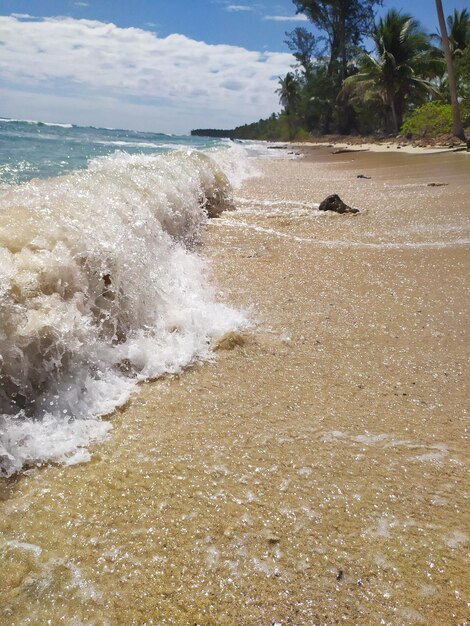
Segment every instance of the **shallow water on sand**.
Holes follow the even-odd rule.
[[[252,306],[250,315],[259,325],[220,344],[216,361],[140,387],[139,393],[113,418],[113,437],[95,448],[89,464],[35,470],[10,485],[1,506],[2,560],[0,583],[3,623],[140,624],[465,624],[467,617],[468,484],[465,479],[469,453],[465,436],[468,333],[466,294],[468,286],[468,248],[455,240],[468,237],[468,208],[451,184],[447,190],[401,186],[391,199],[387,191],[390,181],[373,172],[366,195],[355,178],[356,170],[371,165],[362,156],[354,167],[300,162],[259,163],[266,176],[248,182],[238,193],[240,210],[210,225],[204,246],[221,299],[237,307]],[[367,212],[357,216],[298,215],[298,207],[318,203],[334,186],[349,204],[362,207],[367,196]],[[433,166],[442,174],[442,161],[428,162],[413,177],[436,175]],[[316,241],[396,244],[400,246],[314,245]],[[422,241],[447,244],[443,247],[406,247]],[[468,194],[468,181],[459,180]]]

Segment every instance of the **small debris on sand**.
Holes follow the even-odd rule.
[[[332,154],[355,153],[353,152],[364,152],[370,150],[367,148],[356,149],[344,148],[340,148],[338,149],[333,151]]]
[[[222,336],[221,338],[216,341],[214,347],[214,351],[227,350],[233,350],[237,347],[243,347],[247,342],[247,338],[239,332],[231,331]]]

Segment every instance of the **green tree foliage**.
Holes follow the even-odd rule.
[[[451,133],[453,124],[451,105],[437,101],[433,101],[420,106],[406,117],[401,129],[401,134],[406,135],[410,134],[414,136],[423,137],[431,137],[442,133],[447,134]],[[470,127],[470,103],[461,103],[461,111],[462,121],[465,127]]]
[[[289,132],[288,133],[288,139],[294,139],[299,125],[297,113],[300,99],[300,85],[293,73],[289,72],[284,78],[279,78],[279,88],[275,91],[279,96],[280,103],[284,106],[284,116],[286,119]]]
[[[470,107],[470,43],[459,57],[455,61],[456,74],[457,78],[458,93],[463,102]]]
[[[375,26],[372,34],[375,50],[373,54],[363,53],[359,59],[359,71],[345,80],[342,95],[365,101],[377,100],[381,102],[388,113],[386,123],[387,129],[398,133],[406,106],[423,100],[428,93],[436,90],[429,79],[436,74],[436,69],[441,62],[435,58],[429,39],[421,29],[418,22],[409,15],[400,13],[392,8]]]
[[[418,137],[431,136],[441,133],[450,133],[452,129],[452,112],[451,105],[433,101],[423,105],[411,113],[405,120],[400,131],[404,135],[410,134]]]
[[[296,59],[301,69],[301,73],[305,76],[309,75],[313,70],[314,66],[313,57],[318,51],[318,45],[315,36],[305,28],[301,27],[297,27],[290,33],[286,33],[287,37],[285,41],[291,51]]]
[[[283,105],[288,114],[295,114],[300,95],[299,92],[299,85],[293,73],[289,72],[284,78],[279,78],[279,88],[275,91],[279,96],[280,103]]]
[[[302,87],[298,113],[307,129],[326,133],[331,132],[350,132],[353,125],[353,111],[347,103],[337,102],[337,96],[340,91],[344,79],[350,71],[349,64],[363,38],[370,32],[374,16],[374,9],[382,0],[293,0],[298,13],[304,14],[320,32],[318,39],[305,28],[298,28],[288,35],[287,43],[299,63],[297,77]]]
[[[262,119],[257,122],[240,126],[234,129],[232,137],[236,139],[247,139],[275,141],[286,141],[294,139],[303,139],[309,135],[297,122],[293,122],[286,114],[277,115],[273,114],[267,119]]]
[[[346,78],[348,61],[354,54],[356,48],[369,31],[374,19],[374,10],[377,5],[381,4],[381,0],[293,0],[298,12],[306,15],[313,24],[323,33],[327,43],[329,61],[328,68],[330,75],[338,73],[341,79]]]
[[[448,38],[452,54],[454,59],[462,54],[466,48],[470,45],[470,15],[467,9],[463,9],[462,11],[455,9],[454,14],[447,17]]]
[[[457,85],[457,91],[460,98],[466,102],[470,100],[470,13],[466,8],[461,11],[455,10],[453,15],[448,16],[447,21],[449,40],[455,70]]]
[[[410,15],[391,10],[374,24],[374,11],[382,0],[292,0],[298,12],[304,14],[320,33],[314,34],[307,28],[296,28],[287,35],[286,43],[293,54],[296,63],[287,75],[279,80],[278,94],[283,108],[282,114],[234,129],[232,136],[238,138],[285,140],[302,137],[308,134],[398,132],[404,118],[410,124],[416,124],[426,132],[439,132],[446,127],[448,110],[446,106],[448,95],[446,67],[441,49],[432,45],[431,38],[422,31],[418,22]],[[461,110],[470,111],[470,34],[469,11],[465,9],[448,16],[447,22]],[[373,42],[373,52],[366,52],[361,46],[364,40]],[[403,129],[420,135],[421,130],[411,131],[409,125]],[[419,108],[434,100],[438,102],[429,107]],[[440,36],[434,35],[434,40],[440,41]],[[435,125],[431,123],[435,114]]]

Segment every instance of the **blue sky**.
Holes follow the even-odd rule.
[[[309,26],[295,11],[291,0],[2,0],[0,7],[0,87],[2,91],[0,115],[21,118],[183,133],[194,127],[230,127],[257,119],[279,109],[275,92],[278,77],[288,72],[292,59],[284,42],[286,32],[298,26]],[[435,6],[433,0],[395,1],[385,0],[381,13],[391,6],[412,12],[431,33],[436,30]],[[468,0],[443,0],[445,14],[468,6]]]

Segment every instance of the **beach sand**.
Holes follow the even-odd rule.
[[[72,467],[48,466],[10,482],[0,503],[3,565],[0,571],[1,624],[33,624],[186,625],[467,624],[469,579],[468,443],[464,435],[468,411],[468,308],[470,225],[470,163],[466,154],[380,154],[368,152],[332,155],[330,148],[303,148],[304,158],[259,160],[260,177],[248,180],[236,194],[237,209],[210,223],[200,253],[209,259],[210,277],[220,300],[244,309],[253,326],[220,342],[214,362],[194,365],[182,374],[143,385],[129,403],[110,417],[114,427],[107,441],[93,448],[92,462]],[[362,210],[358,215],[322,214],[314,208],[329,193],[339,193],[346,203]]]

